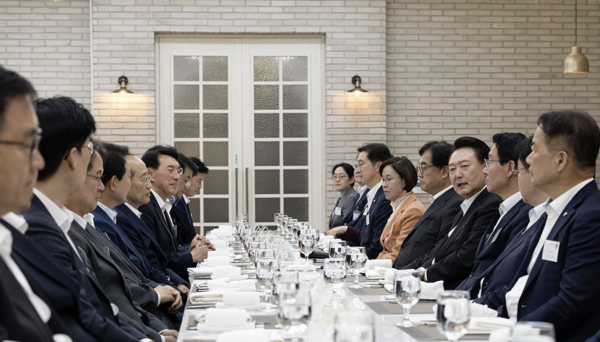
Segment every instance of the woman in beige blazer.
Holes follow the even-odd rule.
[[[383,248],[377,259],[389,259],[393,262],[400,251],[403,241],[424,213],[426,209],[416,196],[412,191],[417,182],[417,173],[415,168],[411,162],[405,157],[394,157],[383,162],[380,168],[380,174],[382,178],[382,185],[386,199],[390,201],[393,211],[381,235],[380,241]]]

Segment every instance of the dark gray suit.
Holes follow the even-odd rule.
[[[425,255],[435,247],[437,243],[445,238],[452,224],[453,220],[460,209],[460,205],[464,199],[456,193],[454,189],[450,188],[433,202],[415,225],[404,241],[394,263],[393,268],[400,269],[417,259]]]
[[[356,198],[359,194],[351,187],[339,197],[335,206],[330,216],[329,224],[329,228],[333,228],[338,226],[342,226],[344,222],[344,218],[349,214],[352,213]],[[341,211],[339,215],[336,215],[335,210],[336,207],[340,207]]]

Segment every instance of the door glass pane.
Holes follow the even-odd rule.
[[[284,170],[284,194],[308,194],[308,170]]]
[[[188,203],[193,220],[194,223],[199,223],[200,221],[200,199],[198,198],[192,198],[191,197],[189,205]]]
[[[224,110],[228,109],[228,85],[203,85],[203,109],[208,110]]]
[[[255,142],[255,166],[276,166],[280,165],[279,160],[279,142]]]
[[[208,195],[217,194],[229,194],[229,185],[228,178],[229,174],[228,170],[217,170],[211,169],[205,177],[205,181],[203,183],[203,188],[204,194]]]
[[[298,57],[282,57],[282,64],[283,81],[307,81],[307,56],[300,56]]]
[[[308,165],[308,142],[299,142],[283,142],[283,153],[284,165],[289,166],[304,166]]]
[[[308,198],[284,198],[284,208],[283,212],[287,215],[297,219],[300,221],[308,221]]]
[[[283,109],[307,109],[308,90],[307,85],[283,85]]]
[[[229,222],[229,200],[225,198],[226,199],[214,198],[204,198],[204,222]]]
[[[228,166],[228,142],[204,142],[203,151],[204,161],[206,165],[215,166]]]
[[[199,56],[175,56],[173,61],[174,65],[174,81],[199,81]]]
[[[174,134],[175,138],[199,138],[199,114],[174,114]]]
[[[273,220],[274,213],[279,213],[280,207],[280,198],[257,198],[255,202],[256,203],[255,214],[255,222],[272,222]]]
[[[203,119],[203,134],[204,138],[228,138],[228,114],[204,114]]]
[[[260,57],[254,57],[254,81],[279,81],[279,57],[262,56]]]
[[[199,144],[198,142],[174,142],[174,147],[180,152],[184,154],[189,157],[197,157],[200,155]]]
[[[254,125],[255,138],[274,138],[279,137],[279,114],[255,114]]]
[[[289,138],[290,137],[308,137],[308,124],[307,113],[283,113],[283,137]]]
[[[254,85],[254,108],[257,110],[262,110],[279,109],[279,85]]]
[[[183,109],[199,109],[199,85],[174,85],[174,109],[178,110]]]
[[[280,181],[279,170],[255,170],[255,194],[280,194]]]
[[[228,81],[228,56],[205,56],[203,59],[203,81]]]

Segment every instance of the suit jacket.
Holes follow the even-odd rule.
[[[510,209],[498,223],[495,230],[493,230],[500,215],[499,214],[492,220],[480,242],[476,255],[474,265],[472,270],[468,277],[462,281],[456,289],[463,290],[472,291],[475,286],[477,291],[471,293],[473,299],[477,298],[480,287],[479,283],[475,284],[476,279],[481,279],[481,275],[488,269],[503,252],[507,245],[512,240],[515,235],[519,236],[528,223],[528,217],[529,211],[532,207],[520,200]]]
[[[177,245],[185,248],[189,248],[190,243],[196,234],[189,209],[182,197],[181,199],[175,200],[171,209],[170,214],[177,231],[176,238]]]
[[[48,280],[46,274],[39,275],[39,266],[35,267],[28,265],[32,276],[38,274],[39,278],[30,281],[39,281],[47,292],[47,296],[59,313],[71,310],[82,312],[79,321],[88,332],[80,340],[78,336],[83,331],[77,330],[69,333],[78,341],[92,341],[97,340],[110,342],[119,341],[137,341],[146,337],[133,327],[125,322],[119,322],[113,313],[110,301],[101,288],[94,274],[83,263],[71,247],[63,232],[38,197],[34,195],[29,209],[22,213],[29,226],[26,235],[29,239],[38,241],[40,247],[34,248],[39,252],[39,256],[23,250],[32,246],[21,247],[19,252],[26,253],[22,261],[44,265],[44,271],[57,272],[56,268],[60,268],[64,272],[58,272],[56,276],[73,279],[77,281],[69,284],[72,290],[79,292],[78,300],[79,308],[68,307],[64,309],[63,297],[69,304],[70,294],[59,296],[60,288],[52,288],[53,282]],[[60,287],[64,286],[66,279],[61,279]],[[67,319],[63,319],[68,326]],[[62,311],[57,307],[63,307]],[[51,266],[54,261],[55,267]],[[13,232],[13,236],[18,235]]]
[[[352,209],[347,213],[345,215],[343,219],[343,224],[341,225],[347,225],[355,219],[353,219],[354,211],[357,211],[362,212],[362,209],[364,209],[364,205],[366,205],[366,198],[365,196],[368,191],[368,189],[366,189],[361,196],[359,192],[355,190],[357,194],[353,202]]]
[[[0,302],[0,340],[31,341],[53,342],[52,333],[60,333],[51,331],[50,326],[43,322],[30,301],[25,292],[8,267],[2,258],[0,258],[0,291],[2,298]],[[55,312],[52,312],[51,320],[54,319],[60,327],[62,325]],[[65,327],[61,332],[66,333]]]
[[[444,193],[432,203],[418,221],[405,239],[399,252],[394,262],[393,268],[400,269],[411,263],[415,260],[425,255],[433,249],[439,241],[441,241],[446,237],[455,217],[460,210],[460,205],[464,199],[451,188]]]
[[[187,282],[168,267],[168,261],[167,257],[157,241],[154,232],[124,204],[114,208],[118,211],[117,219],[118,225],[121,227],[141,256],[146,267],[149,271],[149,277],[154,281],[159,283],[173,286],[175,288],[180,284],[187,284]]]
[[[118,265],[114,262],[109,250],[106,245],[102,243],[89,233],[95,229],[88,225],[86,229],[82,228],[78,223],[74,221],[68,234],[71,238],[76,246],[80,248],[85,252],[90,264],[90,266],[98,277],[99,282],[111,301],[113,303],[119,307],[119,311],[128,317],[136,328],[152,339],[153,341],[160,342],[161,338],[157,331],[161,331],[168,328],[165,324],[155,330],[150,327],[151,314],[143,309],[139,302],[134,302],[133,292],[139,295],[146,295],[141,299],[154,305],[152,309],[156,308],[158,301],[158,296],[150,287],[149,290],[155,293],[150,293],[143,291],[143,285],[126,281],[125,277]],[[153,318],[153,322],[160,322],[157,318]],[[148,303],[144,304],[148,307]],[[116,257],[114,253],[112,255]]]
[[[557,341],[575,342],[584,340],[596,334],[600,320],[600,287],[595,286],[600,272],[600,255],[597,251],[600,241],[600,196],[596,182],[592,181],[584,186],[571,200],[564,209],[548,235],[547,240],[559,242],[557,262],[542,260],[543,248],[532,268],[519,302],[518,320],[529,321],[546,321],[554,324]]]
[[[502,201],[500,197],[483,189],[463,216],[461,210],[455,218],[452,227],[456,227],[451,235],[443,240],[430,252],[425,256],[416,260],[404,268],[409,269],[422,267],[426,268],[428,282],[444,280],[444,288],[453,290],[463,279],[467,277],[473,267],[476,251],[480,241],[484,234],[487,227],[496,215],[499,205]]]
[[[497,310],[504,305],[506,293],[514,286],[519,277],[515,276],[520,266],[525,260],[529,261],[545,224],[545,215],[527,230],[518,235],[507,245],[505,249],[489,268],[480,274],[466,279],[456,289],[470,291],[472,297],[476,303],[484,304],[493,309]],[[481,289],[481,297],[476,297]],[[481,288],[481,284],[481,279],[485,279]]]
[[[379,254],[378,259],[386,259],[395,260],[402,245],[406,237],[421,217],[425,211],[425,207],[423,205],[417,198],[415,194],[410,194],[404,201],[393,216],[387,223],[381,236],[380,241],[383,248],[382,252]]]
[[[155,234],[157,242],[167,257],[168,263],[168,267],[175,271],[181,278],[188,278],[187,267],[196,267],[190,252],[180,249],[176,241],[171,228],[167,222],[153,194],[152,193],[150,202],[137,208],[142,214],[141,218],[144,222]]]
[[[332,228],[343,225],[345,217],[352,214],[353,209],[355,205],[358,194],[352,186],[341,195],[336,204],[331,214],[328,227]],[[340,208],[340,214],[336,216],[335,208]]]

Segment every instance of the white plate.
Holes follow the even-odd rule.
[[[252,311],[259,310],[265,308],[265,303],[261,303],[250,305],[245,305],[233,306],[227,305],[223,303],[218,303],[214,306],[217,308],[237,308],[244,309],[248,311]]]
[[[241,326],[233,327],[214,327],[206,326],[206,324],[202,323],[198,323],[197,326],[197,331],[209,333],[219,333],[236,330],[250,329],[254,329],[255,328],[255,324],[254,322],[250,322],[246,324]]]

